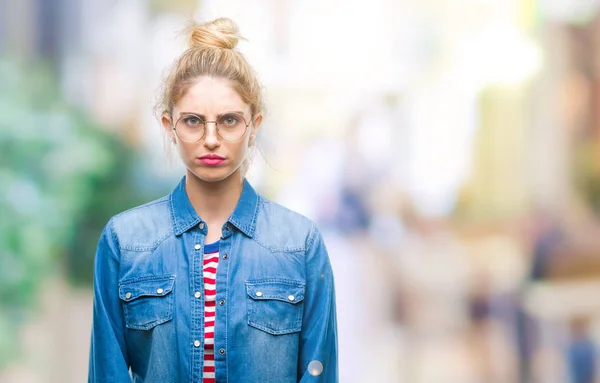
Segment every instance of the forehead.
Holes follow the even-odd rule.
[[[232,82],[223,78],[203,76],[199,78],[186,92],[175,106],[175,112],[193,112],[206,115],[222,113],[228,111],[245,111],[248,106],[241,98],[233,86]]]

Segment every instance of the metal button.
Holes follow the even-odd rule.
[[[132,295],[130,292],[127,292],[125,296],[126,299],[130,299]]]
[[[201,293],[200,291],[196,291],[194,295],[196,297],[194,298],[199,298],[201,297]]]
[[[228,225],[226,225],[225,228],[226,231],[229,231],[230,230],[230,226]]]
[[[219,303],[221,306],[225,305],[226,301],[223,299],[222,298],[219,302]]]
[[[201,246],[200,244],[197,244],[194,246],[195,250],[200,250]]]
[[[194,346],[196,347],[200,347],[201,343],[199,340],[195,340],[194,342]]]
[[[223,259],[228,259],[228,257],[229,257],[227,253],[226,252],[223,256]]]
[[[225,349],[223,348],[222,347],[219,351],[220,354],[223,355],[225,354]]]
[[[293,295],[289,295],[288,298],[288,300],[293,301],[294,301],[295,297]]]
[[[256,293],[257,298],[258,297],[262,297],[263,293],[259,291],[257,292]]]
[[[160,288],[156,290],[157,294],[161,294],[165,291],[161,288]]]
[[[204,222],[200,222],[199,227],[200,229],[204,229],[205,227],[205,226]]]
[[[313,376],[319,376],[323,371],[323,365],[320,361],[314,360],[313,360],[308,364],[308,368],[309,373]]]

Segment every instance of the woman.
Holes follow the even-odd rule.
[[[236,25],[230,20],[221,18],[193,28],[190,35],[190,46],[175,63],[165,83],[161,102],[162,126],[187,168],[186,174],[174,191],[167,196],[113,217],[102,232],[96,255],[94,281],[94,314],[90,358],[89,382],[123,382],[337,382],[337,339],[334,285],[331,266],[321,234],[310,220],[259,196],[244,177],[248,162],[248,153],[255,144],[263,108],[260,82],[242,54],[235,49],[239,38]]]

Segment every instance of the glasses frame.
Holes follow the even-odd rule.
[[[231,112],[221,114],[216,120],[206,120],[201,116],[197,114],[193,113],[186,113],[181,115],[173,125],[172,123],[172,129],[178,138],[182,141],[188,143],[195,143],[200,141],[206,136],[207,126],[208,123],[214,123],[216,132],[219,138],[229,142],[232,142],[240,140],[246,134],[248,126],[254,121],[252,117],[248,123],[242,114]],[[197,140],[193,141],[189,141],[184,139],[180,137],[177,131],[176,127],[182,118],[191,117],[189,116],[198,118],[203,123],[204,127],[203,133]],[[234,115],[241,118],[245,124],[244,130],[240,137],[235,139],[228,139],[223,137],[220,133],[219,125],[218,124],[218,120],[227,115]]]

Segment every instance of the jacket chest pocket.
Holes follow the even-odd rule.
[[[301,331],[303,312],[303,305],[305,286],[303,282],[286,280],[267,279],[265,280],[255,280],[246,282],[247,302],[247,309],[248,325],[264,331],[270,334],[279,335]]]
[[[175,276],[150,276],[126,280],[119,283],[119,298],[122,300],[126,327],[131,329],[140,330],[148,330],[158,325],[166,322],[172,319],[174,295],[172,293]]]

